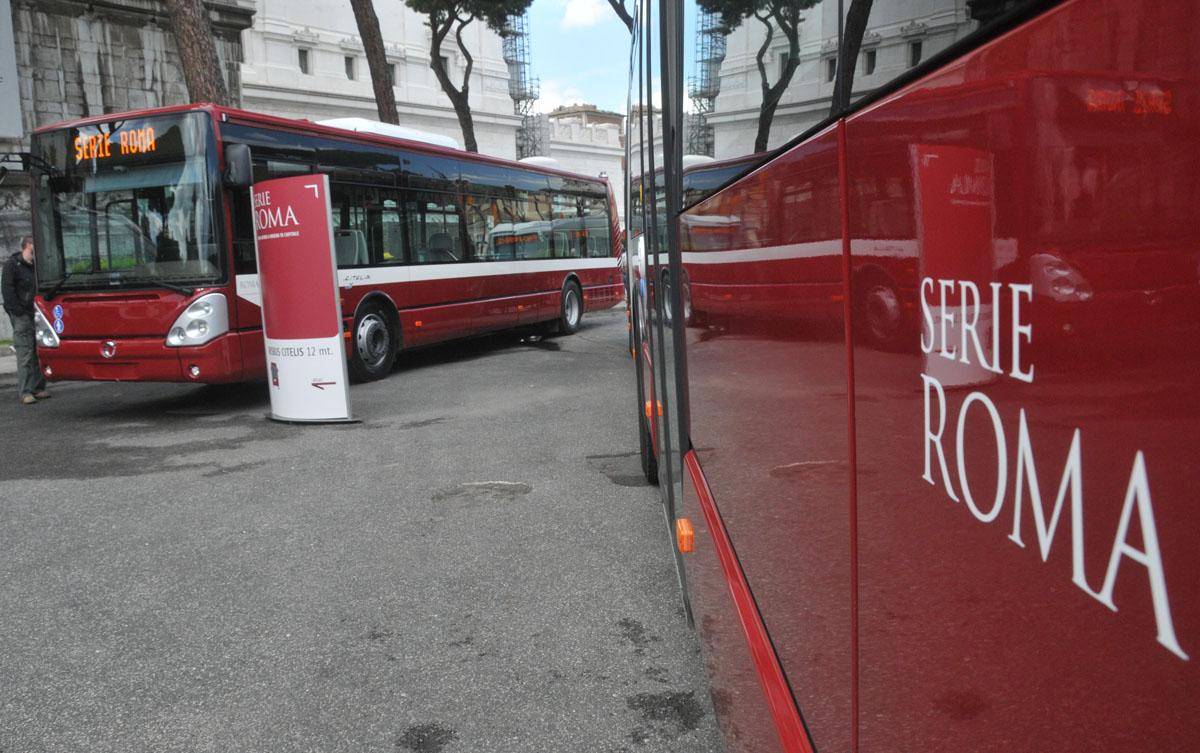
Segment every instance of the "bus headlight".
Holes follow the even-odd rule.
[[[57,348],[60,344],[60,339],[49,322],[39,308],[35,305],[34,309],[35,329],[35,337],[39,346],[47,348]]]
[[[1092,287],[1079,271],[1057,256],[1049,253],[1036,253],[1030,259],[1032,281],[1035,294],[1045,296],[1055,301],[1064,303],[1085,302],[1091,299],[1093,295]]]
[[[222,293],[209,293],[192,302],[176,320],[170,329],[166,341],[167,346],[176,347],[202,345],[229,331],[227,299]]]

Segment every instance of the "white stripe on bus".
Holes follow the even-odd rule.
[[[526,274],[544,272],[566,272],[585,269],[616,269],[617,260],[614,256],[593,258],[554,259],[414,265],[394,265],[344,269],[338,270],[338,283],[342,288],[490,276]],[[242,274],[235,277],[236,292],[239,297],[261,306],[258,274]]]

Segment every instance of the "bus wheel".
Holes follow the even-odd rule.
[[[369,303],[363,307],[355,321],[353,333],[353,354],[350,360],[351,375],[356,381],[363,382],[376,380],[388,375],[393,367],[398,349],[397,337],[389,315],[385,308],[377,303]]]
[[[574,334],[579,328],[583,312],[583,301],[581,291],[577,282],[571,280],[566,283],[563,290],[560,307],[560,316],[558,324],[558,331],[563,334]]]
[[[862,337],[869,346],[886,350],[897,349],[903,342],[903,312],[898,293],[889,279],[879,276],[865,281],[859,303]]]
[[[641,464],[644,477],[649,484],[658,486],[658,470],[657,459],[654,454],[649,427],[642,411],[638,412],[638,422],[640,453]]]

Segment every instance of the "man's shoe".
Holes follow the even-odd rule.
[[[29,405],[33,404],[37,402],[37,400],[33,394],[24,394],[20,396],[20,401],[22,405]]]
[[[38,400],[43,400],[48,399],[53,395],[46,390],[41,390],[32,394]]]

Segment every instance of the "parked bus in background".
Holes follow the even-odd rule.
[[[640,442],[646,471],[660,486],[686,605],[698,628],[716,709],[730,751],[834,752],[1191,751],[1200,748],[1200,548],[1193,493],[1200,483],[1200,227],[1193,218],[1200,195],[1200,5],[1182,0],[1100,0],[894,3],[826,0],[798,8],[799,59],[777,19],[767,45],[762,23],[752,17],[724,38],[720,96],[709,120],[717,161],[684,167],[681,49],[685,0],[646,0],[636,11],[630,110],[644,113],[661,97],[664,123],[646,123],[629,142],[630,228],[644,228],[632,292]],[[758,108],[759,74],[782,90],[776,107]],[[736,168],[705,182],[723,164]]]
[[[39,356],[50,379],[234,382],[261,378],[265,373],[249,186],[228,179],[241,174],[257,180],[322,172],[330,176],[334,242],[351,374],[361,381],[388,375],[400,350],[506,328],[539,327],[574,333],[584,312],[613,306],[624,294],[617,268],[619,225],[607,181],[394,137],[412,132],[365,120],[334,127],[206,105],[191,105],[92,118],[38,129],[32,139],[35,229],[39,245]],[[552,229],[519,244],[507,242],[497,228],[542,224]]]

